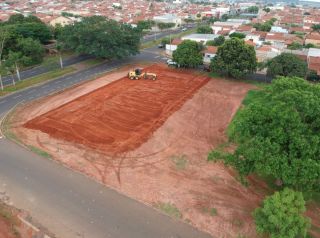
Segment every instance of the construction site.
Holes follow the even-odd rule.
[[[207,74],[190,70],[169,68],[161,63],[154,65],[129,65],[118,69],[96,79],[76,86],[17,108],[10,117],[11,130],[25,146],[34,148],[63,165],[80,172],[132,198],[144,203],[209,233],[215,237],[257,237],[255,227],[251,213],[260,203],[264,196],[270,192],[268,186],[254,177],[249,177],[250,187],[245,187],[240,183],[234,171],[220,163],[211,163],[207,161],[208,152],[227,141],[226,130],[246,94],[255,86],[242,82],[208,77]],[[143,67],[142,72],[147,72],[157,77],[151,77],[130,79],[130,72],[137,67]]]

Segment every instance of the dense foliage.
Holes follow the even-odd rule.
[[[219,36],[213,40],[207,41],[206,45],[209,46],[221,46],[225,41],[225,37],[221,35]]]
[[[237,78],[242,78],[248,74],[255,72],[257,67],[256,54],[254,48],[251,46],[244,43],[244,41],[237,38],[232,38],[225,41],[223,45],[218,48],[217,54],[212,60],[210,66],[211,70],[225,76]]]
[[[165,23],[161,22],[157,24],[157,25],[160,30],[169,29],[175,27],[176,24],[174,23]]]
[[[248,175],[252,173],[256,173],[265,176],[270,176],[276,180],[281,181],[282,185],[302,191],[320,191],[320,106],[319,102],[320,94],[320,86],[311,84],[303,79],[294,77],[291,78],[281,77],[272,81],[272,84],[259,91],[254,91],[249,94],[245,101],[247,105],[237,113],[229,129],[229,133],[230,139],[239,145],[233,154],[227,154],[224,159],[226,163],[235,167],[241,175]],[[208,157],[212,159],[217,155],[213,151]]]
[[[274,18],[270,19],[270,20],[263,23],[257,23],[253,24],[253,27],[256,28],[257,31],[261,31],[268,32],[272,29],[271,28],[276,20],[277,19]]]
[[[18,66],[29,66],[41,63],[43,59],[45,53],[44,48],[42,44],[50,40],[52,37],[50,30],[40,19],[34,16],[30,16],[26,17],[20,14],[16,14],[11,16],[8,21],[0,24],[0,60],[5,63],[1,63],[1,73],[5,73],[7,71],[13,72],[14,69],[18,70]]]
[[[313,31],[318,31],[319,33],[320,29],[320,24],[313,24],[311,27]]]
[[[273,77],[278,76],[287,76],[291,77],[293,76],[300,77],[304,78],[307,72],[307,63],[303,60],[301,59],[297,56],[290,53],[282,53],[269,61],[267,65],[268,69],[267,70],[267,74]]]
[[[246,11],[246,12],[250,13],[254,13],[254,14],[258,13],[259,9],[259,7],[257,6],[251,6],[247,8]]]
[[[202,26],[199,26],[197,29],[197,33],[202,34],[212,34],[213,32],[212,28],[210,26],[206,25]]]
[[[229,35],[231,39],[232,38],[236,38],[243,39],[247,36],[243,33],[237,32],[235,32]]]
[[[267,197],[263,202],[262,207],[258,208],[254,211],[254,215],[256,226],[258,233],[267,234],[274,238],[287,238],[306,237],[308,228],[310,227],[310,220],[302,215],[306,211],[305,204],[302,193],[291,190],[286,188],[282,191],[276,192],[271,196]]]
[[[151,20],[141,20],[143,21],[139,21],[137,24],[137,27],[142,30],[147,30],[152,28],[155,24],[155,22]]]
[[[173,60],[178,63],[181,66],[179,67],[194,68],[202,64],[203,61],[203,57],[201,53],[201,50],[203,46],[198,44],[197,42],[189,40],[186,40],[181,43],[173,53]]]
[[[108,20],[103,17],[97,16],[85,18],[80,22],[77,22],[73,25],[65,26],[59,36],[59,41],[63,49],[67,49],[75,52],[89,54],[98,57],[102,57],[110,59],[115,58],[122,58],[131,55],[137,54],[139,50],[141,31],[126,24],[121,24],[112,20]]]
[[[290,46],[289,44],[287,48],[291,50],[299,50],[303,48],[303,45],[298,42],[294,42],[290,44]]]

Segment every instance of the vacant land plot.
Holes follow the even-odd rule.
[[[147,70],[158,73],[158,81],[131,81],[124,77],[128,69],[121,69],[94,81],[89,82],[56,95],[36,101],[17,110],[11,121],[13,130],[24,143],[41,149],[51,154],[54,159],[103,183],[129,196],[152,206],[174,217],[179,218],[217,237],[256,237],[255,228],[251,214],[266,194],[267,186],[251,177],[251,186],[245,187],[238,181],[235,172],[220,163],[207,163],[207,155],[209,151],[227,140],[225,130],[235,114],[248,90],[254,86],[244,83],[219,79],[210,79],[191,71],[178,71],[161,66],[153,66]]]
[[[208,82],[209,77],[193,74],[187,71],[164,70],[164,66],[157,65],[146,68],[146,71],[156,73],[159,79],[155,81],[149,80],[130,80],[126,77],[98,89],[57,108],[26,123],[27,128],[40,130],[48,134],[53,137],[82,144],[91,148],[100,150],[111,155],[122,153],[135,149],[149,138],[155,130],[159,128],[166,120],[169,116],[182,106],[184,102],[192,96],[196,90]]]

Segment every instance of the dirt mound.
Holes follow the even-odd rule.
[[[190,98],[199,88],[208,82],[209,78],[205,76],[191,73],[187,70],[171,70],[164,66],[158,65],[153,65],[143,71],[156,73],[159,79],[155,81],[149,80],[130,80],[125,77],[93,91],[57,108],[31,120],[25,124],[26,128],[40,130],[55,138],[70,141],[103,151],[109,154],[116,154],[126,152],[134,149],[138,147],[148,139],[152,134],[156,130],[166,121],[169,116],[180,108],[186,100]]]

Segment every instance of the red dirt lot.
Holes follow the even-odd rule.
[[[17,238],[16,234],[15,236],[12,229],[12,225],[7,222],[7,221],[2,219],[1,217],[0,220],[0,238]]]
[[[192,74],[188,71],[165,70],[163,70],[165,66],[154,65],[145,69],[145,71],[156,73],[159,79],[155,81],[149,80],[130,80],[125,77],[93,91],[38,117],[26,123],[26,128],[39,130],[55,138],[70,141],[103,151],[110,155],[114,155],[132,150],[138,147],[150,137],[154,131],[160,127],[166,120],[169,116],[180,108],[186,100],[193,96],[196,90],[208,82],[209,78],[202,75]]]
[[[155,65],[144,70],[158,73],[158,81],[144,80],[134,81],[124,78],[130,68],[126,67],[107,74],[100,78],[51,96],[33,102],[17,109],[10,119],[12,130],[25,144],[37,147],[47,152],[57,161],[73,169],[81,172],[128,196],[154,207],[164,204],[176,207],[184,221],[219,238],[234,237],[257,237],[251,213],[260,203],[266,194],[270,192],[265,184],[253,177],[249,178],[250,186],[246,187],[240,184],[234,171],[220,163],[208,163],[207,156],[209,151],[228,140],[225,131],[248,91],[254,87],[250,84],[217,78],[208,80],[207,76],[191,71],[170,69],[162,65]]]

